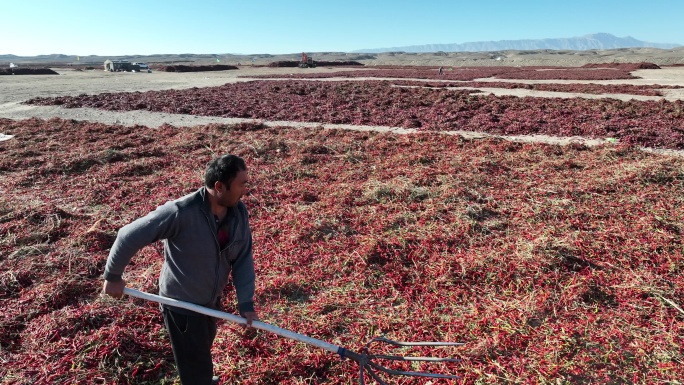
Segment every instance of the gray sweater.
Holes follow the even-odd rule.
[[[217,226],[206,195],[206,188],[202,187],[195,192],[173,201],[168,202],[148,214],[121,228],[111,249],[105,268],[104,278],[109,281],[120,281],[125,268],[137,252],[144,247],[159,240],[163,240],[165,259],[159,279],[160,295],[212,308],[218,308],[221,296],[231,272],[237,296],[240,314],[255,310],[253,301],[255,277],[252,250],[252,239],[246,206],[241,201],[234,207],[228,209],[227,217],[230,239],[226,246],[221,250],[217,238]]]

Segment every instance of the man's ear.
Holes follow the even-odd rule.
[[[227,184],[223,182],[219,181],[216,181],[214,187],[215,191],[219,191],[223,192],[224,191],[228,191],[230,186]]]

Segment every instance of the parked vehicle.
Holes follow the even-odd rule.
[[[302,57],[300,62],[298,66],[301,68],[314,68],[316,67],[316,63],[314,62],[313,58],[309,56],[305,53],[302,53]]]

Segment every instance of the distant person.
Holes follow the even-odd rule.
[[[241,198],[247,192],[248,178],[247,168],[243,159],[234,155],[224,155],[209,162],[205,170],[204,186],[192,193],[173,201],[168,202],[146,215],[121,228],[111,249],[105,266],[103,292],[115,298],[121,298],[126,284],[122,274],[134,255],[142,248],[159,240],[164,240],[164,261],[159,280],[159,295],[215,309],[220,308],[223,291],[231,274],[236,292],[239,312],[246,319],[249,328],[258,317],[254,309],[255,276],[252,251],[252,238],[247,209]],[[183,385],[195,384],[206,385],[217,383],[219,379],[213,375],[211,349],[217,330],[216,319],[191,311],[166,305],[161,305],[165,325],[168,332],[179,376]]]
[[[438,75],[442,75],[443,73],[443,67],[440,66],[438,70]]]

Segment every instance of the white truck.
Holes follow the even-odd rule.
[[[151,69],[149,67],[149,65],[143,62],[134,62],[133,65],[137,65],[142,73],[142,71],[152,72],[151,71]]]

